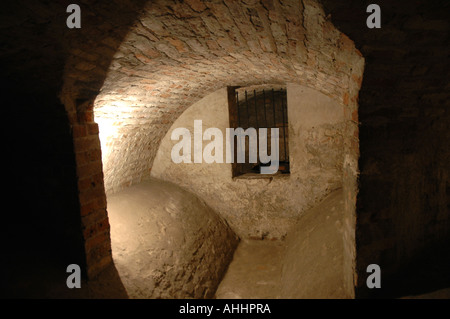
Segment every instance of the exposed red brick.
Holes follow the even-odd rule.
[[[348,92],[345,92],[343,98],[343,104],[347,106],[349,103],[349,96]]]

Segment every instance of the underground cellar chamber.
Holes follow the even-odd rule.
[[[172,140],[174,129],[183,128],[194,133],[194,121],[202,120],[203,129],[214,128],[224,132],[230,126],[229,109],[230,88],[223,88],[211,93],[188,108],[176,119],[163,138],[155,157],[150,175],[135,184],[107,196],[113,258],[115,266],[130,297],[141,298],[348,298],[344,289],[343,238],[344,197],[342,187],[346,126],[342,105],[320,92],[299,84],[287,84],[285,88],[287,108],[290,172],[271,174],[250,173],[233,177],[232,163],[220,162],[209,162],[196,163],[192,160],[176,164],[172,159],[173,149],[178,140]],[[249,86],[252,92],[266,92],[281,85],[266,84]],[[225,139],[218,139],[225,151]],[[203,150],[210,141],[203,141]],[[194,151],[193,140],[188,146]],[[102,123],[99,119],[101,140]],[[280,140],[286,140],[286,136],[279,136]],[[268,97],[266,105],[272,105]]]
[[[447,2],[379,3],[383,13],[382,29],[366,30],[366,5],[360,1],[189,1],[82,1],[83,21],[81,30],[68,30],[62,18],[66,8],[61,2],[31,3],[19,0],[7,3],[2,25],[2,75],[8,80],[3,87],[7,116],[4,125],[11,125],[6,143],[7,154],[12,154],[7,172],[13,182],[11,196],[19,207],[4,214],[6,251],[2,267],[4,296],[79,296],[83,291],[67,291],[65,269],[69,263],[79,263],[84,273],[83,287],[101,286],[92,296],[105,296],[106,292],[121,292],[123,297],[213,297],[274,296],[278,297],[331,296],[357,297],[378,295],[401,296],[448,287],[448,161],[447,64]],[[179,140],[170,139],[174,130],[182,124],[195,143],[195,123],[202,121],[202,132],[219,132],[235,126],[279,127],[279,171],[271,178],[257,176],[266,162],[230,164],[225,162],[207,164],[205,156],[202,163],[174,163],[168,155]],[[269,107],[266,114],[258,108],[252,116],[254,104],[281,88],[286,95],[273,122]],[[368,291],[366,266],[379,263],[383,272],[383,289]],[[236,109],[230,108],[229,89],[237,93]],[[242,275],[255,285],[239,285]],[[118,214],[121,206],[135,209],[129,213]],[[47,291],[53,281],[61,291]],[[212,140],[205,139],[202,147],[210,147]],[[147,267],[142,260],[154,255]],[[104,281],[100,280],[109,274],[116,279]],[[110,289],[116,282],[123,288]],[[334,196],[341,190],[342,200]],[[149,203],[159,195],[157,203]]]
[[[319,4],[309,0],[303,9],[304,30],[306,41],[285,53],[266,52],[261,41],[260,50],[247,50],[244,44],[228,48],[234,52],[216,51],[203,44],[204,53],[194,46],[196,40],[183,37],[177,29],[157,29],[158,19],[150,12],[128,33],[115,54],[103,86],[93,104],[94,120],[99,127],[108,216],[111,229],[112,258],[129,296],[139,298],[205,298],[233,296],[237,298],[259,297],[259,292],[232,286],[254,272],[256,284],[239,285],[261,287],[263,296],[272,298],[323,297],[353,297],[354,255],[354,201],[356,197],[358,143],[356,131],[357,97],[365,61],[349,39],[325,20]],[[264,165],[259,157],[251,164],[250,138],[243,149],[247,163],[227,163],[227,128],[255,128],[255,154],[261,155],[260,128],[278,128],[279,163],[274,174],[261,174]],[[183,150],[183,161],[173,161],[174,148],[182,136],[174,137],[176,131],[183,128],[189,142]],[[149,32],[170,32],[170,44],[147,40]],[[248,16],[237,16],[235,24],[241,28]],[[156,49],[155,57],[148,60],[141,54]],[[267,156],[274,149],[269,132]],[[131,59],[139,59],[133,69],[126,67]],[[203,159],[207,147],[214,162]],[[334,282],[328,289],[323,281]],[[204,135],[213,128],[217,134]],[[292,278],[300,284],[291,287]],[[288,9],[274,6],[275,11]],[[316,220],[311,219],[310,214],[318,215]],[[300,30],[292,29],[293,37]],[[270,262],[271,255],[279,257]],[[267,281],[264,276],[275,278]]]

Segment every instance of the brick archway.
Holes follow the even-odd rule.
[[[325,16],[321,7],[316,1],[300,1],[277,2],[191,1],[182,2],[158,1],[147,4],[122,39],[107,35],[94,48],[88,43],[76,49],[66,64],[65,81],[61,97],[64,102],[72,124],[76,156],[82,220],[89,275],[94,276],[111,262],[110,243],[105,191],[112,193],[139,181],[149,173],[160,142],[173,121],[188,107],[214,90],[227,85],[248,85],[266,83],[297,83],[311,87],[331,97],[343,105],[348,122],[347,133],[355,138],[346,145],[347,152],[344,182],[349,195],[346,235],[348,262],[348,289],[353,290],[354,236],[354,215],[358,150],[357,101],[362,79],[364,61],[351,40],[335,28]],[[100,59],[102,52],[111,58],[108,64]],[[102,142],[100,146],[99,131]]]

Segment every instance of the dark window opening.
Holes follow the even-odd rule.
[[[233,177],[244,175],[250,175],[261,174],[261,166],[270,166],[271,162],[265,163],[260,162],[259,149],[259,128],[267,128],[267,155],[272,154],[271,145],[271,128],[278,128],[279,156],[279,164],[277,174],[290,174],[289,161],[289,147],[288,124],[287,99],[286,87],[265,87],[228,87],[228,96],[230,120],[230,128],[237,128],[239,127],[245,130],[249,128],[255,128],[257,133],[257,163],[249,163],[249,137],[245,136],[245,163],[237,163],[236,154],[236,136],[234,145],[235,151],[233,166]]]

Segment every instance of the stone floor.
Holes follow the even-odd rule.
[[[339,227],[340,223],[339,207],[343,204],[338,193],[333,193],[323,202],[303,215],[294,232],[283,241],[253,240],[242,240],[235,251],[231,262],[214,295],[218,299],[266,299],[289,298],[317,298],[321,296],[332,298],[342,298],[339,288],[342,274],[339,270],[341,252]],[[82,281],[82,289],[67,289],[66,284],[67,274],[65,270],[66,265],[57,260],[57,256],[43,253],[37,250],[29,252],[17,252],[0,265],[6,270],[0,272],[3,286],[0,292],[0,298],[145,298],[143,294],[136,294],[130,280],[123,272],[124,263],[128,263],[128,267],[136,267],[130,260],[122,258],[114,250],[115,263],[94,280]],[[450,299],[450,288],[446,285],[424,290],[407,290],[404,294],[396,295],[408,299]],[[135,276],[131,279],[143,280],[138,271],[130,274]],[[448,271],[443,269],[435,276]],[[428,272],[425,279],[431,277]]]
[[[282,260],[285,248],[285,242],[278,241],[243,240],[239,245],[235,252],[233,260],[229,266],[228,271],[217,289],[216,294],[216,299],[275,299],[280,297],[281,284]]]
[[[342,217],[344,203],[341,190],[336,190],[313,208],[303,213],[296,225],[292,228],[285,241],[269,241],[265,240],[253,241],[246,240],[241,242],[236,251],[227,272],[216,293],[216,298],[269,299],[322,298],[342,299],[347,297],[343,288],[343,256],[342,233]]]

